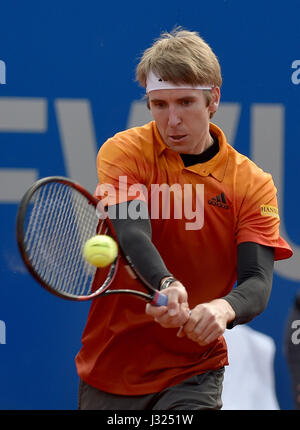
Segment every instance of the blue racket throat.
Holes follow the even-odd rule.
[[[168,297],[165,295],[158,292],[156,292],[153,297],[151,304],[155,306],[167,306],[168,301]]]

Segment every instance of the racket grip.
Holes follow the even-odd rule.
[[[155,306],[167,306],[168,301],[168,297],[165,295],[158,292],[155,292],[155,294],[152,300],[151,304]]]

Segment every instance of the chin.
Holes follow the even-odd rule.
[[[178,152],[187,153],[192,152],[193,147],[192,147],[190,143],[185,140],[181,142],[177,142],[171,141],[168,139],[166,144],[169,148],[174,150]]]

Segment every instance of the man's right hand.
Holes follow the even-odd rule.
[[[168,306],[159,306],[161,307],[154,306],[148,303],[146,306],[146,313],[154,318],[155,321],[159,323],[162,327],[167,328],[171,328],[180,327],[188,321],[190,312],[189,313],[188,296],[186,289],[179,281],[175,281],[167,288],[160,292],[168,297]]]

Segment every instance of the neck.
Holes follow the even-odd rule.
[[[203,152],[213,145],[214,143],[214,139],[210,133],[209,134],[208,138],[207,143],[203,151]]]
[[[214,139],[210,133],[209,133],[205,141],[205,143],[202,148],[200,152],[193,152],[193,154],[198,155],[203,153],[204,152],[214,144]]]

